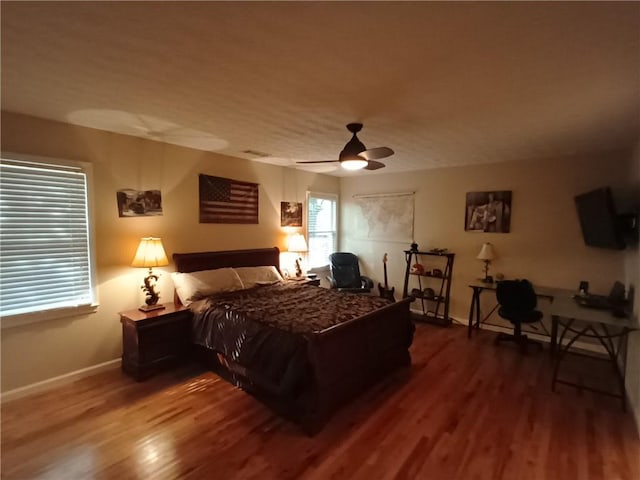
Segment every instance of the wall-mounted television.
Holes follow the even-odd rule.
[[[594,247],[620,250],[625,248],[625,244],[619,219],[616,213],[610,188],[604,187],[575,196],[575,202],[583,237],[586,245]]]

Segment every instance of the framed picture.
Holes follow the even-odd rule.
[[[303,210],[302,203],[296,202],[281,202],[281,226],[302,227],[302,216]]]
[[[489,191],[487,192],[467,192],[466,197],[465,222],[465,231],[480,232],[509,233],[510,229],[510,224],[512,195],[512,191]]]
[[[117,190],[117,204],[119,217],[155,216],[162,216],[162,211],[161,190],[152,190],[140,191],[129,189]]]
[[[259,224],[259,184],[225,178],[199,174],[199,223],[229,224]]]

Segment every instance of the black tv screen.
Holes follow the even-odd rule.
[[[624,249],[625,245],[619,225],[613,202],[613,199],[609,187],[602,188],[575,196],[575,202],[583,236],[586,245],[599,248],[618,249]]]

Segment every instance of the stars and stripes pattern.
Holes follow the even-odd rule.
[[[253,224],[259,224],[258,207],[258,184],[199,174],[199,223]]]

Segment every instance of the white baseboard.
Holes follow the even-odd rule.
[[[580,341],[574,342],[575,348],[601,354],[606,354],[605,350],[601,345],[597,344],[584,343]],[[508,327],[502,327],[495,325],[480,323],[480,329],[498,332],[513,333],[513,328],[509,329]],[[525,332],[528,337],[541,342],[550,343],[550,336],[537,334],[529,331]],[[450,316],[451,320],[455,323],[468,328],[468,318],[462,319],[456,317]]]
[[[117,358],[109,361],[85,368],[59,376],[4,392],[1,394],[0,401],[2,403],[25,397],[26,396],[46,391],[54,388],[95,374],[101,372],[113,369],[120,366],[121,359]]]

